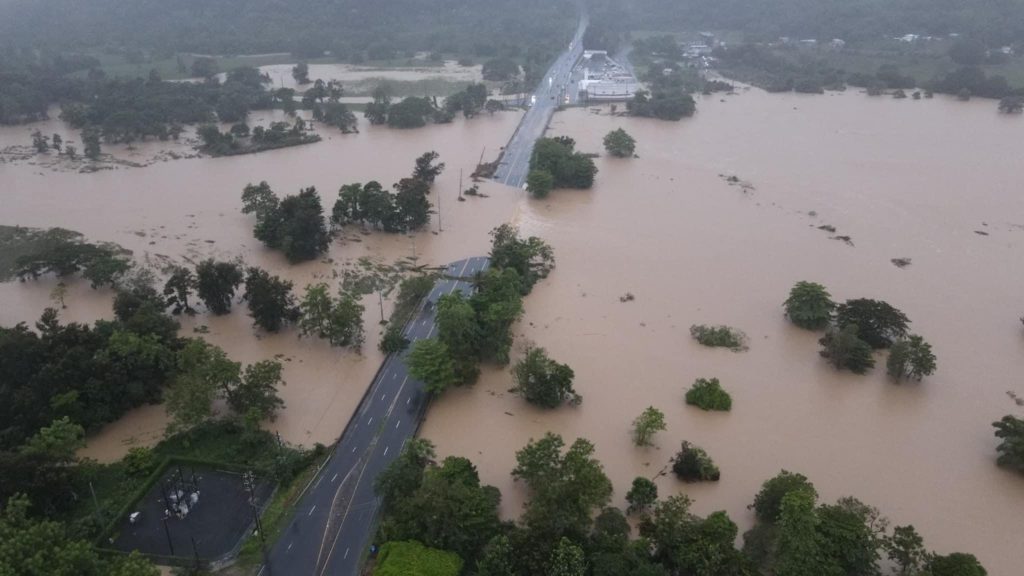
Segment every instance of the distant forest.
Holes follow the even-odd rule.
[[[503,48],[548,50],[569,40],[578,10],[571,0],[519,0],[512,2],[489,0],[231,0],[0,0],[0,50],[6,44],[55,52],[89,50],[143,50],[154,53],[192,52],[210,54],[247,54],[291,52],[302,57],[314,57],[328,50],[341,59],[388,59],[400,53],[421,50],[486,56],[497,55]]]

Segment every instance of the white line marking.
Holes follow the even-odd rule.
[[[396,424],[395,428],[398,429],[401,421],[399,420]]]
[[[346,548],[345,554],[343,559],[347,559],[347,557],[349,553],[350,549],[348,548]]]
[[[307,516],[311,516],[311,514],[315,511],[316,507],[316,505],[313,505],[313,506],[308,513]]]
[[[386,446],[383,454],[385,457],[387,453],[389,448],[390,447]]]
[[[370,417],[369,421],[368,422],[368,426],[372,423],[373,417]]]
[[[408,405],[410,403],[411,399],[411,397],[409,398],[407,398],[407,400],[406,404]]]
[[[288,547],[287,547],[286,551],[290,551],[290,550],[292,547],[293,543],[289,543]]]
[[[382,400],[384,400],[386,395],[387,394],[382,394],[381,399]]]
[[[357,449],[357,447],[353,447],[353,448],[352,452],[355,453]]]
[[[394,372],[392,376],[392,379],[397,379],[397,372]]]
[[[338,477],[338,473],[336,473],[332,478],[330,482],[333,483],[336,479]]]

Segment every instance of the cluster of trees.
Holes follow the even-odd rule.
[[[225,156],[254,153],[269,150],[317,142],[321,140],[319,135],[309,133],[307,123],[301,118],[296,118],[294,123],[279,121],[271,122],[268,127],[256,126],[251,129],[245,122],[233,124],[227,132],[221,132],[215,124],[206,124],[199,127],[196,132],[202,143],[201,150],[214,156]]]
[[[527,188],[534,197],[541,198],[546,197],[554,188],[570,188],[587,189],[592,187],[597,170],[593,161],[588,155],[575,151],[575,141],[571,138],[563,136],[552,138],[541,138],[536,141],[530,160],[530,169],[527,179]]]
[[[491,266],[474,280],[474,293],[468,297],[460,293],[444,295],[437,300],[435,321],[438,332],[437,338],[418,341],[409,354],[408,361],[410,372],[414,377],[423,380],[432,392],[439,393],[450,387],[475,382],[479,362],[509,363],[512,340],[511,328],[522,312],[522,297],[530,291],[537,280],[546,276],[555,263],[550,247],[536,237],[520,238],[514,227],[504,225],[492,231]],[[556,406],[563,401],[574,399],[571,369],[548,359],[542,348],[533,352],[533,361],[522,365],[522,393],[542,405]]]
[[[386,125],[396,128],[415,128],[422,127],[432,122],[438,124],[451,122],[460,111],[467,118],[472,118],[484,110],[492,113],[504,107],[500,102],[489,100],[487,87],[483,84],[472,84],[466,88],[447,97],[440,107],[435,98],[410,96],[394,103],[384,87],[375,88],[373,95],[373,101],[367,104],[364,115],[372,125]]]
[[[686,441],[682,441],[680,450],[673,459],[672,464],[673,473],[681,480],[685,482],[718,481],[720,477],[720,471],[705,450]]]
[[[939,576],[985,576],[985,570],[973,555],[961,553],[940,555],[927,551],[921,538],[912,525],[895,527],[890,535],[887,521],[878,510],[851,497],[840,498],[835,504],[817,504],[818,495],[810,481],[803,475],[783,470],[779,475],[765,482],[751,507],[755,512],[757,520],[755,527],[744,535],[744,550],[752,562],[770,573],[831,575],[880,574],[883,552],[901,575]]]
[[[729,76],[755,84],[771,92],[785,92],[822,93],[826,90],[843,90],[847,85],[866,88],[869,95],[880,95],[886,90],[905,90],[921,86],[927,96],[936,93],[952,94],[964,99],[974,96],[998,99],[1024,96],[1024,88],[1011,86],[1005,77],[997,74],[987,74],[983,67],[977,64],[951,66],[930,79],[918,78],[902,73],[895,63],[881,64],[875,73],[851,72],[836,67],[822,58],[815,58],[791,49],[772,48],[759,45],[744,44],[716,50],[715,54],[720,62],[720,69]]]
[[[0,557],[4,559],[5,572],[12,574],[47,574],[53,576],[158,576],[161,571],[147,559],[135,552],[127,556],[113,555],[109,557],[100,556],[87,541],[70,537],[62,523],[33,516],[30,511],[32,503],[23,494],[8,498],[0,508]]]
[[[663,120],[677,121],[683,118],[692,116],[696,111],[696,104],[693,97],[679,89],[674,90],[658,90],[652,93],[640,89],[635,93],[634,98],[627,103],[627,110],[632,116],[657,118]]]
[[[992,423],[996,430],[995,434],[1001,441],[997,449],[998,456],[997,463],[1009,469],[1024,473],[1024,419],[1010,415],[1006,415],[999,421]]]
[[[604,137],[603,142],[606,151],[614,157],[623,158],[634,156],[636,142],[634,138],[627,133],[624,129],[620,128],[610,132]]]
[[[550,409],[555,408],[567,402],[575,406],[582,402],[582,398],[573,388],[574,371],[567,365],[559,363],[549,358],[545,349],[532,347],[526,350],[524,357],[514,366],[512,372],[514,387],[509,391],[519,395],[532,404]]]
[[[146,79],[105,79],[99,73],[94,80],[78,80],[83,83],[77,95],[63,99],[61,118],[76,128],[84,129],[91,126],[100,131],[105,141],[128,143],[153,137],[162,140],[175,139],[182,133],[184,124],[196,124],[217,121],[229,123],[244,122],[251,110],[271,108],[273,102],[270,93],[263,88],[271,80],[255,68],[243,67],[229,71],[223,84],[214,77],[199,83],[170,82],[161,80],[155,72]]]
[[[411,177],[402,179],[393,186],[395,193],[384,189],[378,182],[356,183],[342,186],[330,217],[332,227],[338,229],[354,224],[366,225],[389,232],[406,232],[419,229],[428,224],[432,206],[427,198],[434,180],[444,171],[445,164],[436,162],[439,156],[434,150],[417,157]]]
[[[509,57],[497,57],[484,62],[482,69],[482,75],[485,80],[504,82],[518,78],[521,72],[519,64]]]
[[[314,186],[302,190],[296,195],[289,195],[280,200],[266,181],[256,185],[250,184],[245,187],[242,194],[243,213],[255,215],[256,221],[254,236],[269,248],[282,250],[290,262],[301,262],[315,259],[327,250],[330,238],[323,215],[323,210],[320,199]]]
[[[80,234],[59,228],[54,228],[41,233],[35,243],[38,249],[18,257],[15,262],[15,273],[22,281],[30,278],[35,279],[43,275],[50,274],[63,278],[79,273],[90,282],[93,288],[115,285],[131,268],[130,253],[113,244],[97,244],[85,242]]]
[[[832,505],[818,504],[815,489],[805,477],[785,471],[765,483],[752,504],[759,522],[745,537],[743,549],[736,549],[738,526],[722,511],[701,518],[691,511],[692,500],[681,494],[659,500],[657,486],[647,478],[636,478],[627,494],[628,514],[639,514],[639,539],[634,539],[626,513],[608,505],[613,489],[589,441],[580,437],[568,447],[560,436],[549,433],[517,451],[513,478],[525,486],[529,496],[522,515],[514,522],[500,523],[497,510],[501,496],[496,488],[482,485],[474,465],[465,458],[449,457],[438,463],[429,440],[412,440],[398,458],[379,476],[375,487],[383,502],[383,516],[378,542],[418,542],[433,556],[438,549],[459,555],[464,572],[484,576],[584,575],[605,576],[668,576],[674,574],[737,576],[761,573],[823,575],[881,575],[883,552],[902,574],[918,576],[984,576],[984,569],[971,554],[940,555],[928,552],[912,526],[897,527],[890,533],[886,521],[877,510],[849,497]],[[687,476],[693,471],[708,478],[718,475],[704,452],[685,442],[676,463]]]
[[[849,300],[842,304],[836,305],[825,287],[816,283],[801,281],[794,286],[784,304],[787,316],[799,327],[810,330],[827,330],[819,342],[823,348],[819,353],[838,369],[847,369],[861,375],[875,366],[873,351],[888,348],[890,352],[887,362],[887,372],[896,382],[910,379],[919,381],[936,370],[936,359],[929,344],[920,337],[909,333],[909,319],[903,312],[883,301],[862,298]]]

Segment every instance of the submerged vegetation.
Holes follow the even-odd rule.
[[[699,325],[692,325],[690,328],[690,335],[701,344],[708,347],[724,347],[736,352],[742,351],[747,349],[747,340],[746,336],[743,332],[731,327],[722,325],[717,326]]]
[[[687,405],[693,405],[708,411],[727,411],[731,410],[732,400],[730,396],[721,386],[717,378],[706,379],[702,378],[698,378],[687,392],[685,396]]]

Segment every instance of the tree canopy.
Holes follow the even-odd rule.
[[[513,367],[512,374],[515,385],[510,391],[519,394],[528,402],[549,409],[555,408],[566,402],[577,406],[583,399],[572,387],[574,373],[572,369],[549,358],[544,348],[529,348],[522,359]]]

